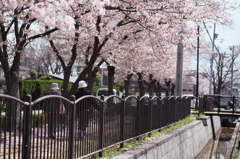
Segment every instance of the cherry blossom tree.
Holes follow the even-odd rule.
[[[154,33],[159,33],[157,38],[158,42],[161,40],[160,48],[165,43],[177,44],[180,40],[184,39],[184,46],[192,46],[192,39],[196,39],[197,35],[197,23],[217,21],[223,24],[228,24],[231,22],[227,18],[227,14],[223,11],[226,10],[228,6],[223,5],[220,3],[215,1],[208,2],[210,1],[197,1],[199,2],[191,1],[193,2],[187,1],[191,3],[186,4],[179,2],[174,3],[179,7],[173,8],[167,8],[169,9],[164,8],[164,3],[161,5],[154,5],[163,7],[156,12],[156,7],[154,8],[151,3],[146,7],[140,8],[143,10],[137,10],[143,15],[147,17],[144,22],[136,16],[130,17],[133,15],[129,14],[128,16],[136,21],[141,24],[141,28],[134,27],[136,33],[139,29],[142,33],[143,28],[149,31],[144,34],[146,35],[142,34],[142,39],[147,39],[149,42],[149,32]],[[137,66],[130,66],[125,64],[124,70],[126,71],[128,77],[132,75],[131,71],[127,70]],[[161,13],[169,13],[167,14],[160,14],[166,16],[159,19],[153,15]],[[128,37],[126,38],[135,37],[128,34],[123,34],[120,39],[125,39],[122,37]],[[145,59],[147,53],[141,52],[135,54],[141,55]],[[219,14],[214,15],[206,11],[214,10],[212,13],[219,11]],[[154,51],[160,54],[164,53],[163,49]],[[136,45],[133,40],[128,42],[133,46]],[[139,59],[135,56],[128,59],[138,59],[139,64],[140,63]],[[120,51],[116,51],[118,55],[121,52],[127,53],[122,50]],[[150,11],[146,8],[150,6],[153,7]],[[121,33],[125,33],[128,29],[124,29]],[[117,9],[122,10],[118,6],[113,9]],[[135,13],[134,7],[130,7]],[[146,43],[142,43],[146,49]],[[138,47],[139,51],[143,48]],[[170,52],[164,52],[167,54]],[[127,57],[125,56],[121,54],[121,56]],[[122,58],[125,60],[128,58]],[[131,47],[125,47],[128,48],[133,48]],[[147,67],[142,67],[145,69]],[[151,14],[151,18],[149,18]]]
[[[0,60],[2,67],[4,71],[7,88],[7,93],[15,97],[19,98],[19,70],[20,60],[24,50],[28,44],[36,39],[44,37],[50,35],[58,30],[69,30],[73,28],[75,23],[74,18],[71,14],[69,14],[72,9],[72,6],[77,6],[79,5],[72,0],[68,1],[63,0],[61,1],[24,1],[22,0],[14,1],[3,0],[0,4],[1,11],[0,20],[0,41],[1,45],[0,54]],[[90,1],[91,2],[82,0],[83,1],[78,2],[85,6],[94,11],[92,14],[96,15],[100,14],[104,14],[104,9],[101,8],[105,5],[105,1],[100,0]],[[6,108],[6,113],[9,125],[8,130],[14,130],[14,120],[10,120],[16,118],[20,112],[20,104],[15,107],[17,111],[10,111],[11,107]],[[18,122],[21,120],[19,118],[15,120]]]
[[[190,39],[197,36],[196,31],[196,22],[202,22],[204,19],[206,22],[215,21],[219,21],[222,23],[229,23],[225,11],[227,8],[222,4],[217,2],[201,1],[196,2],[194,1],[183,1],[177,2],[173,1],[163,2],[153,2],[145,3],[141,1],[137,1],[121,2],[115,1],[103,7],[106,9],[106,14],[101,16],[96,16],[88,17],[93,10],[81,10],[82,19],[80,21],[80,27],[88,31],[84,37],[91,39],[90,44],[83,47],[89,46],[91,52],[85,51],[84,57],[88,57],[91,65],[86,65],[88,69],[84,69],[77,80],[69,94],[72,94],[77,87],[77,82],[85,76],[89,72],[99,56],[108,56],[112,48],[118,48],[117,45],[121,44],[121,40],[127,38],[134,40],[134,36],[130,34],[137,32],[143,32],[146,34],[142,34],[142,39],[149,39],[149,33],[155,34],[156,38],[155,38],[160,44],[169,43],[176,44],[185,36],[185,45],[190,44]],[[212,12],[208,13],[205,11],[213,9],[218,12],[218,17],[213,16]],[[126,52],[121,50],[111,51],[111,54],[118,54],[121,52]],[[190,25],[190,21],[194,22],[194,25]],[[78,36],[82,38],[82,34]],[[134,41],[130,44],[134,45]],[[163,52],[159,50],[159,54]],[[71,62],[75,62],[72,59]],[[91,19],[91,22],[88,20]],[[66,73],[65,76],[67,78]]]
[[[1,47],[0,54],[0,61],[4,71],[8,94],[19,98],[19,81],[18,79],[20,60],[24,50],[29,43],[39,38],[46,38],[50,43],[64,70],[63,94],[68,96],[72,94],[76,91],[78,82],[86,76],[94,68],[99,57],[103,59],[110,54],[114,55],[106,60],[112,66],[127,70],[125,74],[131,74],[133,69],[135,74],[141,73],[146,80],[150,74],[146,74],[143,67],[136,67],[140,63],[150,64],[150,57],[149,48],[158,57],[171,55],[167,48],[182,42],[184,46],[192,45],[191,41],[197,37],[197,26],[203,22],[207,23],[216,22],[226,25],[231,24],[230,15],[226,12],[231,6],[227,1],[223,0],[219,1],[215,0],[184,0],[178,1],[172,0],[156,1],[134,0],[121,1],[117,0],[60,0],[62,1],[48,0],[42,1],[2,0],[0,4],[1,9],[0,22],[1,33],[0,36]],[[84,60],[84,68],[80,73],[70,92],[67,93],[67,87],[72,67],[77,57]],[[135,61],[132,66],[124,65],[130,67],[130,72],[124,67],[117,66],[116,58],[127,57],[129,52],[133,54],[138,54],[137,56],[131,55]],[[156,80],[160,77],[151,73]],[[127,45],[124,47],[118,47],[123,45]],[[164,58],[163,63],[167,60]],[[126,43],[127,39],[129,43]]]

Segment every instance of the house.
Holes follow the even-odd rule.
[[[231,95],[231,88],[224,88],[222,89],[221,90],[221,95]],[[232,87],[232,96],[238,97],[239,95],[239,90],[238,92],[239,88],[237,87]]]
[[[20,79],[24,79],[29,78],[30,68],[25,66],[19,66],[19,77]],[[4,72],[1,64],[0,67],[0,78],[6,78],[4,76]]]
[[[30,77],[29,75],[30,73],[30,68],[25,66],[19,66],[19,78],[22,79],[26,79]]]

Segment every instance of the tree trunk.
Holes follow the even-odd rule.
[[[221,94],[221,90],[223,82],[221,77],[219,75],[218,79],[218,83],[217,90],[216,94]]]
[[[142,77],[142,74],[141,73],[137,73],[138,77],[139,93],[140,98],[141,97],[145,95],[145,91],[144,84]]]
[[[125,97],[128,97],[129,95],[129,91],[130,81],[132,77],[132,74],[128,74],[125,80],[124,81]]]
[[[14,102],[11,100],[7,100],[6,103],[6,123],[9,123],[5,126],[7,126],[7,130],[12,132],[18,130],[19,127],[18,126],[20,122],[20,116],[21,110],[20,103],[16,102]],[[11,73],[10,78],[11,76],[11,79],[7,79],[6,77],[7,85],[7,91],[8,95],[15,97],[19,99],[20,98],[19,89],[19,84],[18,73],[16,72],[20,72],[17,70],[15,71],[10,71],[15,73]]]
[[[68,96],[70,99],[70,96],[74,94],[77,90],[78,82],[83,79],[85,78],[89,71],[91,71],[97,59],[100,55],[101,54],[99,54],[102,48],[106,43],[108,41],[108,37],[105,38],[102,42],[101,44],[98,38],[99,37],[95,37],[94,39],[93,52],[89,61],[87,60],[86,62],[86,66],[80,74],[76,81],[75,82],[72,86],[71,90],[69,92]],[[96,21],[96,26],[99,26],[101,22],[101,18],[99,15],[97,22]],[[87,59],[89,58],[85,58]]]
[[[99,70],[99,67],[95,67],[94,70],[88,73],[88,84],[87,89],[91,91],[93,94],[94,92],[94,84],[97,74]]]
[[[154,90],[154,86],[156,82],[156,80],[152,78],[154,77],[151,75],[149,75],[149,81],[151,82],[147,83],[144,79],[144,83],[149,87],[149,96],[153,97],[154,93],[153,95]]]
[[[94,87],[93,89],[94,81],[93,77],[94,79],[93,75],[93,71],[92,71],[88,73],[87,80],[87,88],[86,89],[93,93],[93,92]]]
[[[68,86],[71,73],[71,67],[66,67],[64,70],[64,76],[63,83],[61,89],[62,96],[67,97],[68,93]]]
[[[77,43],[79,35],[77,32],[75,35],[76,42],[75,40],[76,45],[75,43],[72,47],[71,54],[72,52],[72,54],[70,59],[68,63],[67,62],[67,66],[65,63],[62,56],[59,55],[59,52],[54,43],[53,40],[49,40],[49,42],[53,50],[60,62],[64,71],[64,75],[63,84],[61,88],[62,97],[63,96],[67,98],[68,96],[68,87],[69,81],[71,74],[72,67],[76,59],[77,53]]]
[[[158,81],[154,87],[156,95],[156,96],[161,97],[161,92],[162,88],[160,83]]]
[[[27,31],[35,20],[31,18],[27,19],[25,19],[23,23],[18,23],[18,16],[14,15],[14,22],[12,27],[15,31],[11,33],[13,33],[16,39],[13,41],[15,41],[14,46],[9,45],[6,43],[1,46],[3,46],[0,50],[0,60],[2,67],[4,71],[7,88],[7,94],[8,94],[19,99],[20,98],[19,89],[19,71],[20,61],[22,54],[22,52],[26,46],[30,41],[30,39],[28,42],[28,33]],[[11,103],[11,101],[9,106],[7,102],[6,113],[7,127],[8,131],[12,131],[18,129],[18,126],[21,119],[20,120],[21,107],[19,103]],[[2,25],[1,26],[1,38],[0,40],[3,42],[8,40],[8,38],[9,30],[4,27],[6,26]],[[13,57],[13,61],[11,65],[11,69],[9,66],[9,57]],[[51,34],[51,33],[56,31],[58,29],[54,28],[50,30],[49,30],[47,34]],[[16,52],[9,52],[8,48],[15,48]],[[42,37],[43,36],[32,36],[32,40]]]
[[[170,95],[171,81],[171,79],[165,79],[166,91],[166,97],[169,97]]]
[[[153,94],[154,90],[154,83],[149,83],[149,96],[153,97],[154,96],[154,92]]]
[[[176,85],[172,83],[171,84],[171,95],[174,96],[175,87]]]
[[[114,94],[113,91],[114,81],[115,67],[113,66],[107,66],[108,72],[108,95],[113,95]]]
[[[78,89],[78,83],[79,81],[84,79],[88,73],[90,70],[91,72],[91,67],[90,69],[91,66],[87,67],[85,67],[81,73],[79,75],[77,79],[73,85],[72,86],[68,94],[68,98],[72,97],[70,96],[72,95],[76,94],[75,93]]]
[[[98,52],[93,52],[93,53],[89,62],[86,63],[87,66],[85,67],[84,68],[80,74],[79,75],[77,79],[73,85],[72,85],[71,89],[68,94],[68,98],[72,97],[70,96],[73,95],[74,95],[78,88],[78,83],[79,81],[84,79],[89,72],[91,72],[92,68],[93,67],[95,62],[96,62],[98,56],[99,56]]]

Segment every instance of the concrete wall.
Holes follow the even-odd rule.
[[[204,117],[204,119],[198,120],[191,123],[171,132],[149,142],[145,144],[139,146],[131,150],[127,151],[120,155],[112,158],[114,159],[137,159],[135,158],[142,159],[191,159],[196,158],[208,143],[213,139],[213,135],[212,130],[210,117]],[[214,125],[215,133],[220,132],[221,128],[221,124],[219,116],[213,116]]]

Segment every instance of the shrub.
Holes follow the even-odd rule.
[[[44,113],[35,113],[37,114],[32,114],[32,127],[40,127],[46,123],[46,120],[44,119],[46,119],[44,115],[42,114]]]
[[[38,74],[36,70],[32,69],[31,69],[30,73],[30,77],[31,79],[35,79],[35,81],[38,77]]]
[[[39,78],[42,80],[50,80],[51,79],[51,75],[45,74],[44,74]]]

